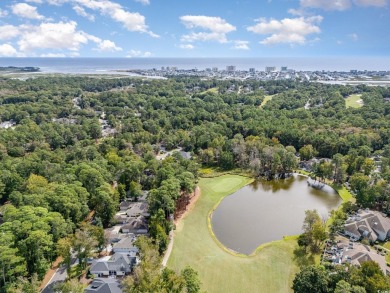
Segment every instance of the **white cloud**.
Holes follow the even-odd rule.
[[[42,0],[26,0],[24,1],[30,3],[34,3],[41,4],[42,2]]]
[[[294,44],[305,44],[307,40],[306,37],[311,34],[317,34],[321,32],[320,28],[316,25],[322,21],[322,16],[314,16],[310,17],[288,18],[280,20],[271,19],[269,20],[263,19],[259,19],[257,24],[253,26],[248,27],[247,30],[257,34],[271,35],[266,38],[259,43],[269,45],[281,43]]]
[[[69,56],[78,56],[78,51],[82,45],[86,45],[90,42],[94,43],[98,46],[93,50],[108,52],[122,51],[122,48],[118,47],[115,43],[109,40],[103,40],[98,37],[89,34],[77,29],[77,23],[73,21],[68,22],[48,23],[42,23],[39,25],[30,25],[26,24],[18,26],[8,25],[0,26],[0,40],[7,40],[17,38],[17,43],[19,47],[19,56],[27,53],[30,55],[35,55],[36,50],[54,49],[55,50],[67,50]],[[63,53],[51,53],[58,55]]]
[[[3,17],[7,16],[8,15],[8,11],[6,10],[4,10],[0,8],[0,18]]]
[[[130,50],[127,54],[126,58],[127,56],[128,58],[137,57],[151,57],[152,55],[152,53],[148,51],[143,52],[139,50]]]
[[[113,52],[117,51],[121,51],[124,50],[120,47],[117,47],[115,43],[109,40],[104,40],[98,43],[98,51]]]
[[[100,41],[100,39],[80,31],[76,31],[77,23],[73,21],[68,22],[48,23],[42,23],[38,26],[23,25],[18,28],[22,31],[18,44],[21,52],[28,52],[37,49],[65,49],[73,51],[78,51],[81,45],[87,44],[89,41],[98,42]]]
[[[227,38],[225,34],[223,34],[212,32],[211,33],[205,32],[201,32],[197,33],[192,33],[185,35],[182,36],[181,39],[182,42],[187,42],[206,41],[216,41],[222,43],[226,43],[228,42]]]
[[[64,3],[71,1],[69,0],[47,0],[48,4],[59,6],[63,4]]]
[[[199,16],[191,15],[181,16],[180,19],[187,29],[203,29],[207,32],[191,32],[190,34],[184,35],[180,38],[184,42],[207,41],[216,41],[222,43],[228,42],[226,35],[231,32],[236,30],[236,27],[230,24],[223,19],[219,17]]]
[[[18,53],[16,49],[12,46],[9,44],[4,44],[0,45],[0,56],[3,57],[13,57],[18,55]]]
[[[357,41],[359,37],[358,36],[356,33],[351,33],[353,34],[349,34],[348,37],[353,41]]]
[[[387,6],[387,0],[354,0],[354,3],[359,6],[369,6],[382,7]]]
[[[233,48],[235,49],[242,50],[247,50],[251,49],[249,47],[249,41],[236,40],[235,42],[234,40],[234,44]]]
[[[304,8],[295,9],[291,8],[293,9],[289,9],[288,12],[289,13],[292,15],[297,16],[306,16],[308,14],[305,10]]]
[[[149,5],[150,3],[150,1],[148,0],[133,0],[140,3],[144,5]]]
[[[94,15],[87,13],[84,8],[77,5],[75,6],[73,6],[73,10],[80,16],[84,17],[91,21],[94,21],[95,19]]]
[[[41,54],[40,57],[51,58],[63,58],[68,57],[65,54],[61,53],[49,53],[45,54]]]
[[[212,31],[212,32],[227,33],[231,32],[236,30],[236,27],[228,23],[223,19],[219,17],[200,16],[186,15],[188,16],[184,16],[180,17],[181,20],[186,27],[190,29],[199,27],[200,28],[206,29]]]
[[[19,3],[12,6],[12,13],[18,16],[23,18],[36,19],[40,20],[44,18],[44,17],[37,12],[37,8],[26,3]]]
[[[388,0],[332,0],[300,0],[300,3],[301,7],[308,8],[318,8],[326,10],[336,10],[341,11],[346,10],[352,7],[352,3],[358,6],[366,6],[383,7],[387,5]]]
[[[351,1],[349,0],[301,0],[299,4],[303,7],[314,8],[320,8],[326,10],[338,10],[340,11],[348,9],[351,7]]]
[[[196,48],[191,44],[181,44],[180,43],[179,48],[184,49],[190,50]]]
[[[137,12],[129,12],[123,9],[123,8],[120,4],[106,0],[72,0],[73,2],[90,9],[99,11],[103,15],[107,15],[115,21],[121,23],[129,31],[139,32],[146,33],[153,37],[160,37],[152,32],[148,30],[148,27],[145,22],[145,17]]]
[[[6,40],[11,39],[17,37],[20,33],[19,29],[17,26],[9,25],[3,25],[5,26],[0,26],[0,40]]]

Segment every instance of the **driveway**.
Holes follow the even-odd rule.
[[[55,292],[53,289],[56,284],[60,283],[65,281],[67,277],[66,267],[64,266],[62,266],[57,269],[57,270],[47,285],[41,292],[44,293],[53,293]]]

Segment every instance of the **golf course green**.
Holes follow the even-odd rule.
[[[234,255],[221,245],[212,234],[208,218],[210,213],[224,197],[235,192],[252,181],[252,179],[236,175],[224,175],[216,178],[202,178],[199,183],[201,194],[193,209],[178,225],[175,232],[173,249],[168,262],[168,267],[178,271],[189,265],[199,272],[199,276],[202,283],[202,289],[210,293],[219,292],[284,292],[291,292],[292,280],[299,269],[293,258],[293,252],[297,245],[295,237],[288,237],[282,240],[269,243],[262,246],[251,256]]]

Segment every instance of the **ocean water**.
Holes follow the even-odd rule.
[[[40,67],[41,71],[48,73],[61,73],[102,74],[112,74],[118,70],[147,69],[176,66],[179,69],[202,69],[214,67],[221,69],[225,69],[227,65],[233,65],[240,70],[247,70],[252,67],[258,70],[264,70],[266,66],[274,66],[279,69],[282,66],[301,71],[314,71],[318,70],[333,71],[348,71],[353,69],[362,70],[390,71],[390,57],[332,57],[326,58],[302,57],[296,58],[285,57],[281,58],[0,58],[0,67],[9,66],[26,67],[24,66]]]

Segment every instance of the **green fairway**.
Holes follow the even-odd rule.
[[[264,245],[255,256],[247,257],[235,256],[222,249],[213,238],[208,228],[208,214],[225,196],[236,191],[252,181],[252,179],[235,175],[225,175],[215,178],[204,178],[200,180],[201,195],[192,211],[180,223],[175,231],[174,246],[167,266],[178,271],[189,265],[198,271],[202,284],[202,289],[210,293],[219,292],[227,293],[232,292],[290,292],[293,278],[299,270],[293,259],[293,250],[297,246],[295,237],[290,237]]]
[[[218,87],[215,87],[211,88],[200,93],[203,94],[211,93],[214,94],[218,94],[219,90],[219,89]]]
[[[363,101],[361,99],[361,95],[353,94],[355,95],[351,95],[346,98],[346,107],[349,108],[349,107],[354,108],[359,108],[363,106]]]
[[[271,100],[272,100],[272,98],[276,95],[266,95],[264,98],[264,99],[261,104],[260,107],[264,107],[267,102]]]

